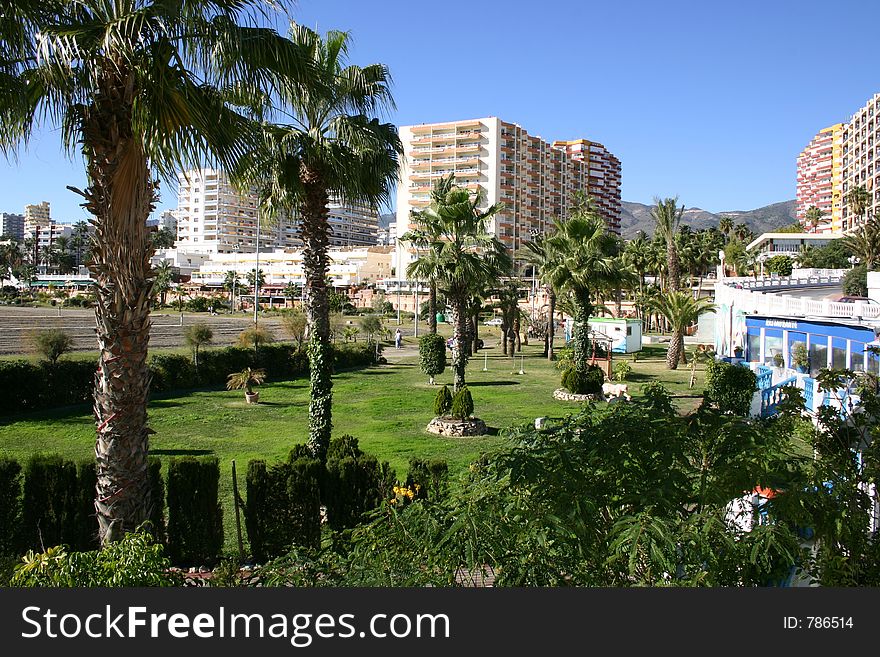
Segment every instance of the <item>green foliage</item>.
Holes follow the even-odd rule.
[[[253,558],[260,563],[283,554],[294,545],[316,547],[320,539],[320,479],[323,471],[320,461],[306,457],[299,457],[286,462],[268,466],[264,460],[249,461],[246,482],[245,521]]]
[[[844,269],[850,266],[848,259],[852,254],[841,239],[836,239],[830,241],[825,247],[806,247],[799,255],[798,259],[801,267],[806,268],[833,269]]]
[[[446,416],[451,412],[453,400],[452,395],[447,385],[443,385],[435,397],[433,409],[435,416],[442,417]]]
[[[715,404],[721,412],[742,416],[748,416],[754,392],[757,388],[757,377],[749,368],[720,361],[710,361],[707,366],[705,398],[710,402]]]
[[[801,341],[798,341],[793,343],[791,350],[792,363],[795,367],[799,367],[805,370],[809,369],[809,353],[805,342]]]
[[[12,584],[21,587],[63,587],[67,588],[92,587],[165,587],[182,585],[182,576],[170,570],[171,563],[164,555],[162,546],[154,541],[147,531],[128,533],[122,540],[110,544],[100,551],[82,552],[69,552],[62,546],[52,547],[38,555],[31,551],[26,555],[22,564],[17,567]]]
[[[173,354],[155,354],[150,357],[149,366],[152,377],[151,382],[151,389],[159,391],[191,388],[197,385],[199,379],[192,360],[183,355]]]
[[[200,297],[195,297],[189,300],[185,303],[185,310],[192,312],[208,312],[209,307],[212,305],[216,306],[219,303],[209,298],[198,296]]]
[[[4,415],[53,407],[85,403],[91,401],[92,387],[94,382],[95,366],[94,362],[75,360],[61,360],[53,366],[46,362],[34,363],[24,360],[0,361],[0,415]]]
[[[842,282],[842,287],[844,294],[854,296],[860,296],[864,297],[868,295],[867,276],[868,269],[866,264],[859,264],[850,269],[845,275]]]
[[[406,484],[408,488],[416,490],[416,498],[435,502],[441,502],[446,500],[449,494],[449,470],[447,462],[441,459],[426,460],[414,457],[410,459]]]
[[[18,462],[4,457],[0,459],[0,559],[19,556],[21,543],[22,482],[21,468]]]
[[[348,300],[347,296],[341,293],[334,291],[329,291],[328,296],[329,311],[332,313],[342,313]]]
[[[54,366],[60,357],[64,354],[72,350],[72,345],[73,341],[71,337],[68,333],[61,329],[50,328],[38,331],[33,337],[34,348],[37,354]]]
[[[474,409],[474,403],[470,392],[467,386],[462,386],[453,398],[450,412],[450,416],[457,419],[467,419],[472,416]]]
[[[187,345],[191,347],[193,351],[193,358],[196,369],[198,369],[199,351],[203,345],[210,344],[213,338],[213,330],[206,324],[201,322],[197,322],[186,327],[184,331],[184,339]]]
[[[427,334],[419,338],[419,352],[420,366],[423,372],[433,381],[434,377],[438,376],[445,371],[446,363],[446,342],[444,337],[437,334]]]
[[[790,276],[793,270],[793,259],[784,255],[778,255],[767,259],[764,263],[764,267],[767,272],[784,277]]]
[[[321,500],[326,507],[328,525],[335,530],[349,529],[357,525],[363,518],[366,513],[376,508],[387,497],[393,483],[394,475],[387,462],[380,465],[375,456],[366,454],[359,449],[357,439],[347,434],[331,441],[328,451]]]
[[[619,360],[614,366],[613,370],[614,372],[614,379],[619,382],[624,382],[632,371],[632,366],[627,361]]]
[[[578,371],[575,367],[571,367],[563,373],[561,384],[564,388],[573,394],[594,395],[599,396],[602,392],[602,386],[605,377],[602,369],[592,364],[585,372]]]
[[[259,349],[263,345],[274,342],[274,336],[270,330],[262,326],[255,326],[244,330],[240,334],[238,338],[238,346],[246,348],[250,347],[255,349]]]
[[[773,232],[786,233],[801,233],[805,232],[803,226],[798,222],[795,222],[779,228],[775,228]]]
[[[78,515],[77,500],[77,473],[75,464],[60,457],[35,455],[25,464],[22,509],[22,526],[24,543],[28,548],[37,549],[60,544],[69,544],[75,540]]]
[[[94,460],[80,462],[77,466],[77,489],[75,535],[69,541],[71,547],[78,551],[87,551],[100,549],[100,542],[98,534],[98,524],[95,508],[96,485],[97,481],[96,472],[96,464]]]
[[[299,349],[302,347],[305,337],[307,323],[305,313],[299,309],[295,309],[284,313],[281,319],[282,328],[294,341]]]
[[[219,461],[213,457],[185,457],[169,461],[167,489],[168,517],[167,532],[170,557],[175,564],[199,565],[214,562],[221,551],[223,542],[222,511],[218,499],[219,474]]]
[[[253,387],[260,385],[266,381],[266,371],[262,369],[253,369],[248,367],[241,371],[228,374],[226,386],[228,390],[236,390],[245,389],[248,395],[253,393]]]

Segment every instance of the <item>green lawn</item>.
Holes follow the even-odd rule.
[[[410,456],[446,458],[454,476],[482,452],[494,448],[504,440],[497,430],[534,420],[538,416],[561,417],[577,409],[577,405],[553,400],[552,393],[559,383],[559,371],[540,356],[539,346],[524,347],[524,375],[519,375],[520,359],[503,358],[490,335],[486,333],[489,372],[483,372],[483,352],[469,363],[468,378],[475,404],[475,414],[485,420],[495,435],[473,438],[442,438],[423,431],[432,416],[431,407],[438,386],[430,386],[418,366],[415,354],[404,357],[392,347],[385,351],[392,364],[338,373],[334,379],[334,435],[351,434],[359,439],[362,449],[390,462],[400,478],[405,477]],[[228,549],[234,545],[231,470],[232,459],[236,460],[241,490],[249,459],[283,460],[293,444],[304,442],[307,436],[308,379],[261,385],[259,405],[246,405],[241,391],[206,389],[155,399],[150,403],[151,453],[162,458],[190,454],[215,454],[221,461],[221,484]],[[19,415],[0,419],[0,454],[24,460],[34,452],[54,453],[77,461],[93,457],[94,425],[90,409],[82,406]],[[678,402],[681,410],[691,410],[698,400],[686,396],[701,392],[704,375],[699,367],[697,388],[688,391],[689,370],[666,371],[662,348],[648,347],[640,355],[628,380],[632,394],[638,394],[639,384],[657,379],[682,398]],[[451,383],[450,369],[437,382]]]

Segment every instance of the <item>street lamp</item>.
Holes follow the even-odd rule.
[[[234,259],[233,280],[233,284],[231,304],[230,312],[234,313],[235,309],[237,282],[238,278],[237,273],[237,258],[240,248],[239,242],[237,242],[233,245]]]
[[[259,208],[256,211],[256,256],[255,260],[256,264],[254,274],[254,309],[253,322],[256,327],[258,321],[258,305],[260,285],[259,267],[260,231],[260,219]]]

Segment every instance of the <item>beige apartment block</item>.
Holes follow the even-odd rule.
[[[619,232],[620,210],[620,162],[600,145],[584,140],[551,144],[528,132],[519,125],[503,121],[496,117],[399,127],[404,150],[397,193],[397,238],[412,228],[410,213],[429,205],[432,186],[439,178],[453,174],[458,185],[481,195],[481,209],[502,202],[505,208],[492,221],[489,229],[514,251],[538,234],[544,233],[555,217],[566,218],[573,206],[576,192],[581,191],[593,197],[610,230]]]
[[[823,129],[814,137],[799,155],[797,161],[796,216],[807,231],[821,233],[840,232],[842,228],[842,210],[843,138],[846,125],[839,123]],[[824,214],[818,225],[807,225],[806,215],[809,208],[814,206],[820,209]]]
[[[853,114],[850,121],[845,127],[843,135],[842,210],[842,229],[846,231],[856,227],[864,219],[864,215],[855,217],[846,203],[846,196],[849,190],[859,185],[865,188],[870,196],[867,212],[869,216],[880,216],[880,120],[880,93],[876,93],[862,108]]]

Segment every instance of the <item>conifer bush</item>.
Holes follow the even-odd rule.
[[[449,415],[452,408],[452,404],[453,400],[452,395],[447,385],[443,385],[436,395],[434,403],[434,412],[435,416],[442,417]]]
[[[467,386],[463,386],[453,397],[451,409],[451,417],[463,420],[470,418],[474,410],[474,403],[470,392]]]

